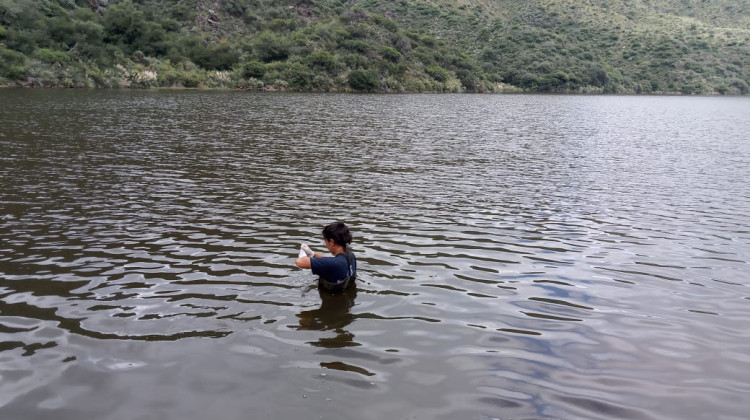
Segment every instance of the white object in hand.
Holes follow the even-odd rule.
[[[304,250],[304,248],[300,247],[300,252],[299,250],[298,258],[301,258],[307,256]]]
[[[311,250],[307,244],[302,244],[301,247],[300,256],[307,256],[311,258],[314,256],[314,252]],[[305,255],[302,254],[303,252]]]

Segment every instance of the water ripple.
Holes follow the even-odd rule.
[[[412,95],[404,96],[261,94],[229,92],[144,92],[2,91],[0,192],[0,408],[8,419],[43,418],[53,410],[58,418],[191,418],[223,415],[240,418],[253,406],[258,417],[350,417],[353,409],[364,418],[744,418],[748,408],[740,396],[750,392],[748,347],[750,246],[750,188],[746,182],[750,165],[748,102],[746,98]],[[351,224],[360,271],[357,290],[336,297],[317,292],[312,275],[292,268],[300,241],[322,250],[320,227],[339,218]]]

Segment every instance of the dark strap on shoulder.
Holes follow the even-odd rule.
[[[351,259],[351,252],[349,251],[345,251],[344,255],[347,260],[347,263],[348,277],[351,277],[353,274],[351,268],[352,264]]]
[[[348,275],[342,280],[336,283],[330,282],[321,276],[319,276],[319,280],[318,285],[329,292],[336,293],[342,292],[350,286],[355,281],[356,277],[356,273],[352,273],[351,266],[352,266],[350,252],[345,252],[344,254],[347,260],[347,267]]]

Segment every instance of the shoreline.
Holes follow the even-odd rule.
[[[0,90],[91,90],[152,91],[229,91],[259,93],[286,93],[309,94],[390,95],[413,95],[428,94],[441,95],[448,94],[471,95],[539,95],[582,96],[645,96],[666,97],[670,96],[683,97],[750,97],[750,94],[723,94],[718,92],[704,93],[658,92],[637,93],[633,92],[596,92],[590,91],[582,92],[560,91],[556,92],[523,90],[521,89],[477,92],[473,91],[427,91],[374,91],[366,92],[350,90],[307,90],[260,88],[226,87],[182,87],[178,86],[154,87],[92,87],[80,86],[76,87],[56,86],[34,86],[12,85],[0,85]]]

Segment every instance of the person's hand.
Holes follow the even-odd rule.
[[[309,257],[311,258],[314,256],[314,252],[311,250],[307,244],[302,244],[301,247],[302,251]]]

